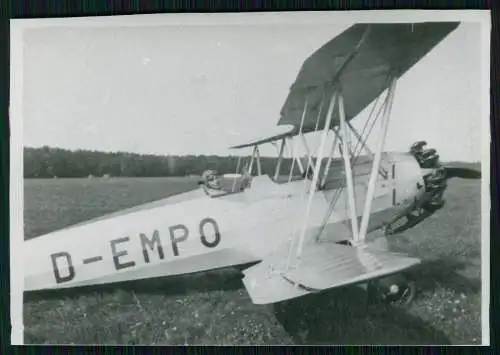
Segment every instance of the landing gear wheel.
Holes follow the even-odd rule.
[[[370,304],[381,304],[397,308],[408,308],[412,303],[416,294],[416,285],[414,281],[406,278],[402,279],[400,275],[398,282],[392,282],[391,278],[370,281],[367,286],[368,302]]]
[[[414,300],[416,292],[416,286],[415,281],[409,280],[403,285],[399,285],[399,290],[393,297],[392,295],[387,297],[387,303],[393,307],[400,308],[408,308]]]

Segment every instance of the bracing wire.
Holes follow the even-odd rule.
[[[365,123],[362,131],[360,135],[361,139],[366,142],[372,131],[377,121],[380,117],[383,108],[387,105],[388,96],[387,94],[382,103],[378,108],[373,120],[372,121],[374,111],[378,104],[381,99],[382,95],[379,95],[373,105],[369,116]],[[358,145],[361,145],[361,140],[358,140],[355,151],[354,164],[356,163],[360,155],[362,150],[362,145],[360,148],[359,152],[356,153]],[[392,77],[389,72],[386,77],[384,86],[389,86]],[[371,124],[365,138],[363,140],[363,136],[367,127],[371,120],[372,120]]]
[[[393,99],[394,94],[393,90],[389,90],[388,93],[384,99],[382,105],[379,106],[375,116],[373,116],[375,109],[381,98],[381,96],[378,96],[371,110],[369,117],[365,123],[362,132],[360,135],[361,139],[371,119],[372,120],[371,125],[367,133],[367,137],[369,137],[376,123],[380,118],[381,113],[383,108],[388,104],[389,100]],[[340,197],[343,190],[344,190],[345,186],[344,185],[335,191],[335,192],[329,205],[329,207],[322,222],[321,226],[316,236],[316,240],[318,242],[326,227],[326,225],[337,202]],[[361,146],[359,152],[357,152],[358,146],[360,143],[359,139],[353,152],[354,154],[353,164],[356,163],[362,151],[362,147]],[[390,82],[390,76],[388,75],[385,81]],[[343,145],[343,141],[339,139],[339,145],[342,146]]]
[[[303,184],[303,188],[301,192],[300,203],[303,204],[305,198],[308,180],[307,175],[312,163],[312,152],[310,152],[311,156],[308,157],[308,161],[305,170],[305,175]],[[289,251],[287,262],[287,266],[289,266],[291,259],[293,247],[295,246],[295,241],[297,237],[297,223],[300,218],[294,219],[294,224]],[[321,118],[322,108],[323,108],[324,94],[320,102],[320,105],[316,119],[315,130],[316,131],[318,130],[319,124]],[[316,151],[319,147],[319,144],[316,144]],[[302,135],[302,132],[298,133]],[[304,139],[306,137],[302,136]]]
[[[292,235],[290,236],[288,240],[289,244],[287,267],[289,266],[295,239],[296,221],[298,219],[295,219],[293,231]],[[295,157],[297,153],[297,141],[295,140],[293,145],[291,149],[292,149],[292,163],[289,175],[288,183],[289,182],[290,184],[292,176],[295,163]],[[307,111],[308,105],[308,101],[306,98],[304,105],[304,107],[299,128],[298,135],[302,134],[305,118]]]
[[[381,95],[378,95],[372,107],[368,118],[365,122],[362,130],[360,136],[363,137],[363,135],[369,123],[373,116],[373,114],[381,98]],[[384,86],[388,86],[388,85],[390,81],[391,77],[388,73],[385,80]],[[383,104],[379,109],[376,115],[377,118],[380,115],[381,107],[383,107]],[[355,147],[356,152],[358,145],[361,143],[358,141]]]

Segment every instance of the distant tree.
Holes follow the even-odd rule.
[[[40,148],[24,147],[24,178],[52,178],[56,176],[60,178],[71,177],[103,176],[107,174],[111,176],[147,177],[182,176],[193,174],[201,175],[207,169],[217,170],[220,174],[232,173],[236,172],[238,156],[194,155],[179,156],[173,155],[164,156],[156,155],[143,155],[124,152],[105,152],[85,150],[69,150],[45,146]],[[277,159],[268,157],[261,157],[262,173],[274,175]],[[281,174],[288,174],[292,161],[291,159],[283,159],[281,167]],[[250,161],[249,157],[242,157],[240,165],[240,173],[246,164]]]

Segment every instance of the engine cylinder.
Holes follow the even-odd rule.
[[[444,191],[447,187],[445,169],[440,165],[439,156],[435,149],[424,149],[427,143],[423,141],[414,143],[409,150],[413,155],[421,168],[426,173],[423,177],[426,194],[426,200],[422,206],[424,209],[433,210],[440,208],[444,205]]]

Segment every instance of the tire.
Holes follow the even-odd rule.
[[[400,289],[396,296],[388,295],[387,292],[387,285],[380,284],[380,280],[374,280],[369,282],[367,286],[367,296],[368,304],[372,305],[376,304],[380,304],[396,308],[404,309],[409,308],[414,301],[417,289],[415,281],[405,278],[405,281],[397,284]]]
[[[405,284],[403,289],[399,295],[400,297],[395,300],[388,300],[388,304],[392,307],[405,309],[410,307],[413,302],[415,298],[416,292],[416,285],[415,281],[411,280],[407,280]]]

